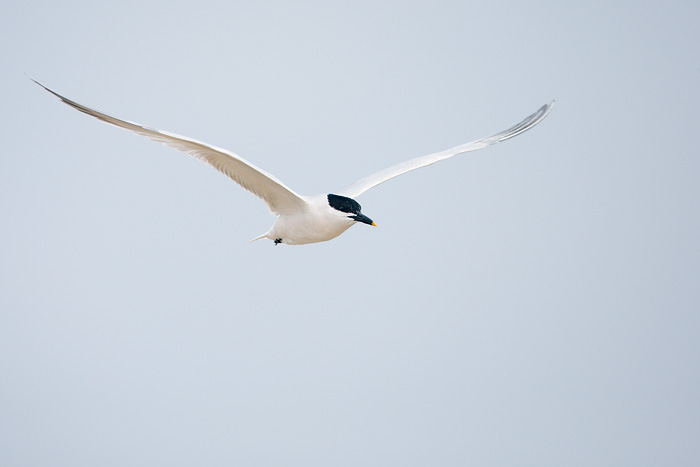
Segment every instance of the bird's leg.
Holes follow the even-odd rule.
[[[282,243],[282,239],[280,238],[278,238],[274,240],[274,243],[276,247],[279,243]]]

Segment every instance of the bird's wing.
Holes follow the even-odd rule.
[[[544,119],[554,106],[554,101],[544,105],[535,112],[516,125],[506,130],[492,136],[484,138],[436,153],[408,160],[363,178],[344,190],[341,194],[351,198],[355,198],[369,189],[378,185],[390,179],[410,171],[427,166],[459,154],[480,149],[514,137],[530,129]]]
[[[290,214],[305,209],[306,202],[302,197],[286,186],[274,176],[254,166],[254,165],[233,153],[224,149],[218,148],[196,140],[171,133],[146,127],[139,124],[118,119],[89,108],[66,98],[48,88],[40,83],[35,82],[67,104],[80,111],[103,121],[131,131],[152,140],[186,153],[209,164],[264,201],[273,212],[279,214]]]

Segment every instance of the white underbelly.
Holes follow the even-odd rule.
[[[353,225],[353,222],[339,222],[334,218],[320,218],[307,214],[302,215],[288,216],[281,216],[273,226],[268,237],[273,240],[280,239],[286,244],[295,245],[321,242],[330,240],[340,235]]]

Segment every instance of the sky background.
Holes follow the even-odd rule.
[[[0,117],[3,143],[0,176],[0,466],[644,466],[700,464],[700,51],[699,2],[544,1],[504,2],[190,2],[6,1],[0,9]],[[301,246],[246,243],[275,222],[262,202],[198,160],[75,112],[31,82],[25,73],[72,99],[116,116],[195,138],[235,151],[303,194],[336,192],[363,176],[409,158],[434,152],[502,131],[554,98],[558,106],[537,128],[504,143],[401,176],[357,198],[378,228],[358,225],[331,242]]]

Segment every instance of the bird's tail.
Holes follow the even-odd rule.
[[[249,243],[250,243],[263,239],[268,238],[269,231],[249,241]]]

